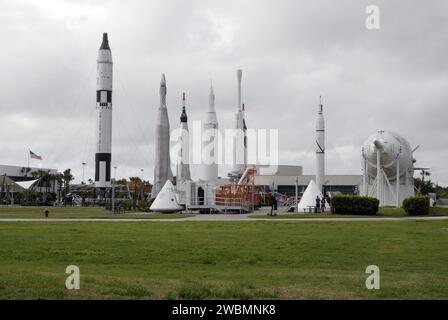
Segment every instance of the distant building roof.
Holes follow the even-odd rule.
[[[57,169],[42,168],[34,167],[30,167],[28,168],[28,172],[25,172],[27,167],[25,166],[4,165],[0,165],[0,176],[4,176],[5,175],[9,177],[14,180],[34,180],[32,173],[35,172],[43,171],[48,172],[52,174],[56,174],[57,173]]]
[[[291,186],[296,184],[296,178],[299,186],[308,186],[308,185],[312,179],[315,179],[315,175],[309,175],[287,176],[279,176],[275,175],[271,176],[259,175],[254,176],[254,181],[255,185],[277,186],[282,185],[291,185]],[[325,186],[357,186],[361,185],[362,181],[362,175],[325,175]]]
[[[302,166],[292,165],[278,165],[274,166],[260,165],[255,165],[257,172],[258,175],[267,176],[299,176],[303,174],[303,170]],[[249,168],[252,165],[248,165]]]

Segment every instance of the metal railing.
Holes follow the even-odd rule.
[[[193,197],[190,204],[185,207],[188,209],[209,209],[223,211],[225,212],[230,211],[246,212],[251,210],[252,206],[249,202],[241,198],[236,198],[214,197]]]

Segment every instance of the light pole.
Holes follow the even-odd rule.
[[[81,184],[84,184],[85,172],[85,167],[86,163],[84,162],[82,162],[82,180]]]
[[[298,176],[296,176],[295,183],[295,203],[294,212],[298,213]]]
[[[141,173],[141,182],[142,188],[141,186],[140,194],[139,198],[144,198],[144,194],[143,187],[144,186],[143,179],[143,175],[144,169],[142,168],[140,169]]]
[[[117,166],[112,167],[114,168],[114,179],[116,179],[116,176]]]

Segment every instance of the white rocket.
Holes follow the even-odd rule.
[[[97,61],[97,74],[96,97],[96,108],[98,111],[98,132],[95,159],[95,186],[102,188],[110,187],[111,169],[111,148],[112,126],[112,93],[113,71],[113,65],[111,51],[109,45],[107,33],[103,33],[103,39],[99,51]]]
[[[323,106],[321,100],[321,96],[318,108],[318,114],[316,124],[316,136],[315,140],[316,146],[316,184],[319,190],[323,193],[323,188],[325,181],[325,123],[323,113]]]
[[[190,170],[189,163],[190,163],[189,158],[189,139],[188,118],[186,112],[186,104],[185,93],[183,93],[182,106],[182,112],[180,118],[180,128],[179,139],[180,149],[179,158],[177,162],[177,176],[176,174],[177,185],[185,181],[191,180]]]
[[[163,73],[160,86],[160,105],[157,111],[155,130],[155,156],[154,179],[154,183],[152,191],[152,197],[155,198],[167,181],[172,178],[172,173],[170,165],[170,129],[168,116],[168,112],[166,104],[166,97],[167,89],[165,76]]]
[[[238,68],[237,72],[238,98],[238,103],[237,110],[235,116],[236,123],[235,127],[236,131],[236,134],[233,159],[234,161],[232,169],[230,176],[239,177],[243,174],[246,168],[247,162],[247,140],[246,131],[247,129],[245,119],[244,105],[241,102],[241,90],[242,70]]]
[[[207,139],[203,143],[203,150],[205,154],[206,159],[204,159],[203,169],[202,176],[202,180],[207,181],[216,181],[218,178],[218,158],[217,160],[218,152],[218,122],[216,114],[215,105],[215,96],[212,84],[211,84],[209,96],[209,105],[204,126],[204,130],[206,134]]]

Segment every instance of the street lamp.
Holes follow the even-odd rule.
[[[82,180],[81,184],[84,184],[85,172],[85,167],[86,163],[84,162],[82,162]]]
[[[112,167],[114,168],[114,179],[116,179],[116,176],[117,166]]]
[[[143,175],[144,169],[142,168],[140,169],[141,173],[141,186],[143,187],[141,187],[139,199],[141,198],[142,200],[144,197],[144,192],[143,188],[144,186],[143,179]]]

